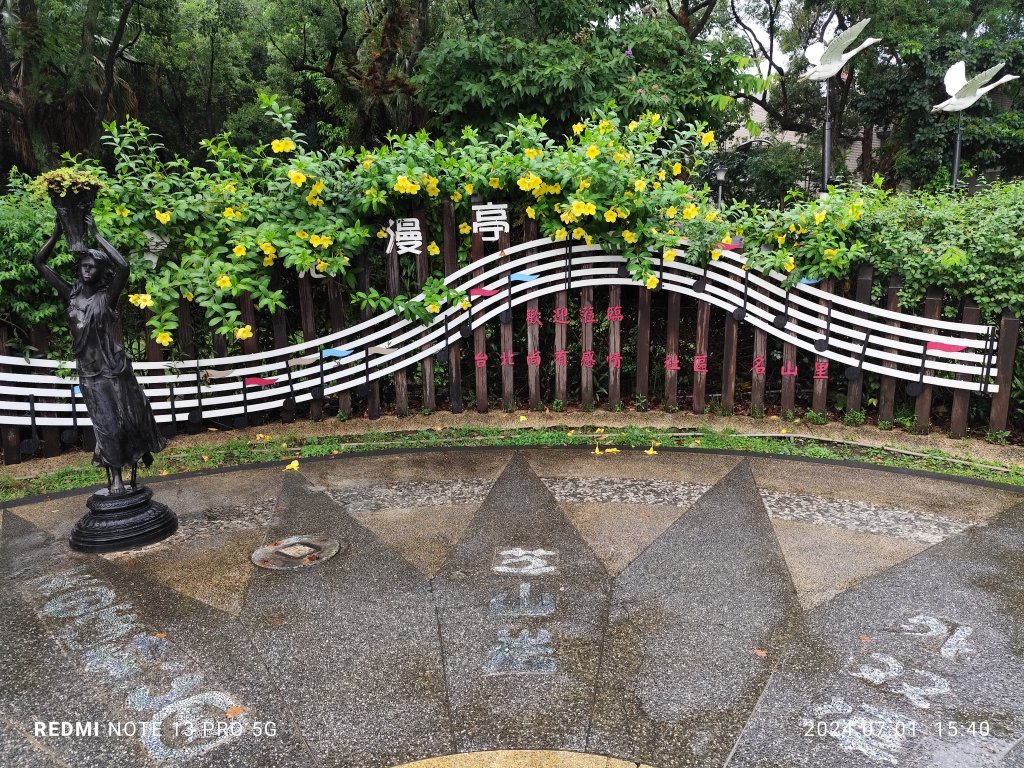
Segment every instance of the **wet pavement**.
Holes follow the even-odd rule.
[[[704,766],[807,768],[1024,766],[1024,497],[1006,488],[859,467],[689,451],[629,452],[599,456],[581,449],[467,449],[364,455],[303,462],[298,473],[275,466],[159,479],[151,487],[180,516],[180,531],[164,542],[133,552],[99,555],[74,554],[65,543],[87,493],[11,505],[0,521],[0,766],[416,766],[420,768],[592,768]],[[253,563],[254,551],[292,537],[307,537],[281,546],[299,567],[273,570]],[[336,541],[337,555],[310,558],[312,536]]]

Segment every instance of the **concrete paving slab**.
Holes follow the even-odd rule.
[[[470,450],[440,450],[430,452],[406,452],[369,456],[347,455],[328,460],[304,464],[303,473],[313,484],[330,489],[339,489],[385,483],[431,483],[461,480],[495,480],[511,458],[511,451],[499,450],[474,451]]]
[[[928,548],[929,544],[847,530],[839,527],[799,521],[773,519],[772,524],[794,583],[799,601],[805,610],[816,607],[860,582],[879,573]]]
[[[797,624],[801,614],[783,556],[747,464],[742,462],[706,494],[616,580],[588,750],[664,766],[722,766]]]
[[[593,552],[558,507],[557,502],[523,457],[515,454],[433,582],[446,665],[456,745],[459,751],[507,748],[583,750],[592,703],[610,581]]]
[[[353,515],[359,522],[370,530],[384,543],[396,551],[427,578],[432,578],[439,570],[479,508],[479,504],[458,504],[447,506],[432,505],[409,507],[396,507],[367,511]]]
[[[794,645],[747,726],[731,766],[783,765],[828,768],[843,766],[896,765],[911,768],[954,768],[997,765],[1024,736],[1024,661],[1021,657],[1024,615],[1024,511],[1024,504],[1004,513],[988,525],[949,539],[834,598],[810,615],[804,633]]]
[[[437,636],[437,622],[427,579],[299,474],[287,473],[280,496],[280,512],[268,535],[268,540],[299,534],[322,533],[339,539],[341,551],[329,561],[295,571],[257,570],[250,582],[242,617],[260,654],[267,659],[270,679],[280,690],[316,760],[334,766],[389,766],[453,750],[444,671]]]
[[[633,478],[668,481],[672,483],[691,483],[709,486],[716,484],[742,460],[738,457],[729,455],[663,451],[654,456],[649,456],[639,451],[629,451],[612,455],[594,456],[591,449],[570,450],[537,448],[520,450],[537,476],[548,478]]]

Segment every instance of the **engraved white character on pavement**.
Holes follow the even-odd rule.
[[[557,561],[558,551],[554,550],[539,549],[529,550],[521,548],[511,548],[498,551],[495,558],[495,564],[491,570],[497,573],[524,575],[537,575],[554,573],[558,571]]]
[[[528,631],[523,629],[516,638],[507,630],[498,630],[498,644],[491,652],[484,666],[484,675],[519,674],[533,674],[550,675],[557,670],[557,661],[553,656],[554,650],[551,646],[551,637],[549,631],[539,629],[535,637],[531,637]]]
[[[503,592],[492,599],[490,603],[490,610],[492,615],[507,616],[545,616],[550,615],[555,611],[556,599],[552,594],[545,592],[541,593],[540,600],[535,602],[531,600],[531,585],[528,581],[519,584],[518,597],[518,602],[509,603],[510,592]]]

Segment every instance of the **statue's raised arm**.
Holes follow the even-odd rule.
[[[63,231],[59,218],[57,218],[54,231],[33,260],[33,264],[44,279],[57,290],[60,297],[65,301],[69,300],[72,286],[51,268],[47,263]]]

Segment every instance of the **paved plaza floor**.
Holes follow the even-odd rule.
[[[159,479],[150,486],[180,517],[180,531],[164,542],[137,551],[105,555],[74,554],[66,542],[87,493],[10,505],[0,517],[0,765],[11,768],[166,766],[341,766],[443,768],[771,767],[1024,766],[1024,497],[1007,488],[862,467],[696,451],[628,451],[599,457],[584,449],[451,449],[304,460],[296,473],[279,465]]]

